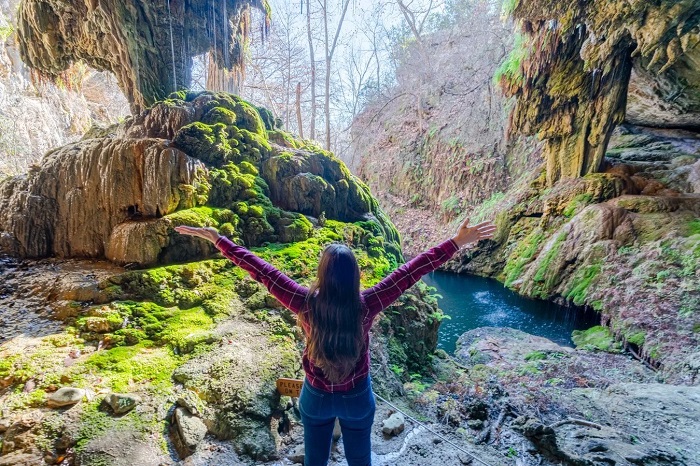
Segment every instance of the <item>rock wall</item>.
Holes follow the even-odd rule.
[[[116,84],[116,79],[108,73],[100,73],[83,65],[73,66],[55,83],[39,80],[32,80],[30,71],[21,60],[16,39],[16,16],[19,0],[4,0],[0,5],[0,178],[25,172],[49,150],[77,140],[94,124],[109,125],[129,114],[128,103]]]
[[[536,135],[546,141],[547,182],[549,187],[562,178],[574,178],[602,170],[608,142],[614,128],[624,120],[628,106],[629,84],[633,67],[637,70],[636,81],[629,99],[632,121],[671,126],[696,126],[700,84],[697,72],[700,53],[700,6],[692,0],[651,2],[607,1],[591,1],[572,4],[543,0],[510,2],[509,11],[518,22],[524,38],[505,62],[498,75],[507,95],[516,99],[511,117],[512,131],[528,135]],[[648,109],[650,105],[661,110],[662,115],[652,119]]]
[[[216,3],[200,0],[192,2],[161,0],[155,2],[123,1],[25,0],[21,3],[18,24],[18,38],[22,59],[33,69],[53,79],[61,75],[73,62],[82,61],[99,70],[113,72],[122,90],[131,104],[133,113],[137,113],[177,90],[190,87],[192,57],[209,52],[220,68],[241,71],[243,64],[243,52],[250,25],[250,6],[268,11],[267,3],[261,0],[228,0]]]

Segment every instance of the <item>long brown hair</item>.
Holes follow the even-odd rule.
[[[355,257],[351,249],[341,244],[332,244],[324,249],[319,263],[316,281],[310,287],[308,297],[308,311],[300,314],[300,319],[308,324],[307,345],[308,354],[315,365],[321,369],[328,380],[333,383],[338,383],[347,378],[354,368],[360,356],[364,343],[362,328],[362,309],[360,299],[360,271]]]

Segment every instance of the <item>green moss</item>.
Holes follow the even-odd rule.
[[[263,122],[266,130],[271,131],[275,130],[275,128],[283,126],[281,120],[275,118],[271,111],[263,107],[255,107]]]
[[[36,390],[45,390],[52,386],[59,385],[61,377],[65,372],[64,358],[68,356],[71,348],[83,348],[83,340],[73,334],[62,333],[44,337],[33,344],[29,351],[23,351],[19,353],[13,353],[8,350],[0,350],[0,379],[6,379],[15,386],[22,388],[24,383],[31,379],[34,384]],[[20,407],[32,402],[30,393],[24,393],[20,389],[18,392],[10,394],[6,400],[7,406]],[[65,345],[58,347],[54,344],[58,341]]]
[[[220,123],[226,126],[235,125],[237,118],[236,114],[232,111],[226,108],[221,107],[217,107],[212,109],[204,115],[201,121],[207,125],[214,125]]]
[[[3,42],[7,40],[14,32],[14,27],[11,25],[6,25],[8,26],[4,26],[0,27],[0,42]]]
[[[696,219],[688,223],[688,236],[691,236],[700,234],[700,219]]]
[[[584,208],[592,203],[593,199],[592,195],[588,193],[584,193],[576,196],[565,208],[563,212],[563,215],[568,218],[571,218],[579,212]]]
[[[641,348],[644,344],[646,337],[646,333],[643,331],[636,331],[628,333],[624,336],[627,342],[635,345]]]
[[[536,293],[539,297],[546,298],[559,280],[558,272],[555,268],[551,267],[553,261],[560,257],[561,248],[568,235],[566,232],[561,232],[556,238],[553,244],[543,257],[538,260],[538,267],[533,279],[538,284],[536,287]]]
[[[286,132],[277,130],[267,131],[267,136],[270,141],[283,147],[289,148],[298,149],[302,148],[303,144],[295,139],[293,136]]]
[[[584,331],[579,331],[577,330],[572,333],[572,339],[577,348],[589,350],[596,350],[610,352],[619,352],[620,348],[620,345],[614,341],[614,338],[609,328],[602,326],[596,326]]]
[[[503,273],[505,277],[504,284],[509,287],[522,275],[525,265],[529,263],[535,255],[541,243],[544,238],[544,234],[539,230],[535,230],[518,243],[513,251],[508,258]]]
[[[94,401],[81,404],[81,408],[78,431],[75,437],[76,445],[76,452],[81,453],[91,440],[111,435],[120,431],[127,431],[134,435],[155,438],[161,437],[166,430],[166,422],[157,417],[147,418],[136,410],[131,411],[124,415],[115,417],[105,410],[100,409],[101,398]],[[113,464],[114,457],[103,457],[91,455],[91,463],[99,466]]]
[[[10,375],[14,370],[14,360],[17,359],[17,355],[10,357],[3,357],[0,361],[0,379],[6,378],[10,376]]]
[[[119,393],[127,393],[141,390],[158,393],[168,393],[172,391],[171,373],[182,363],[182,358],[166,348],[155,347],[141,342],[139,345],[118,347],[94,353],[86,361],[75,364],[73,372],[76,376],[87,373],[100,374],[100,385]]]
[[[187,225],[195,227],[218,227],[219,223],[214,219],[214,208],[202,206],[179,211],[165,216],[164,218],[170,220],[173,226]]]
[[[525,356],[525,360],[528,361],[538,361],[542,360],[547,359],[547,353],[546,353],[542,351],[535,351],[530,353],[529,353]]]
[[[532,361],[534,362],[529,362],[523,366],[520,367],[517,372],[519,376],[533,375],[537,375],[541,373],[540,364],[536,361]]]
[[[180,100],[185,101],[187,96],[187,91],[185,90],[182,90],[173,92],[169,95],[168,95],[167,99],[172,100]]]
[[[477,224],[487,219],[492,217],[495,209],[505,198],[506,194],[501,192],[497,192],[493,194],[479,206],[473,214],[470,214],[470,224]]]
[[[225,125],[221,123],[213,125],[208,125],[201,122],[195,122],[181,128],[174,138],[173,143],[189,155],[212,165],[219,166],[236,158],[240,155],[240,151],[229,143],[228,136]]]
[[[566,293],[565,297],[577,305],[584,305],[588,292],[588,291],[592,284],[596,282],[602,270],[602,266],[601,263],[595,263],[587,267],[579,269],[572,280],[573,284],[572,288]]]

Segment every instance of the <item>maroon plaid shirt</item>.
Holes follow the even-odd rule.
[[[375,317],[383,310],[399,298],[401,294],[413,285],[424,275],[436,269],[450,259],[459,248],[454,241],[448,240],[416,257],[398,268],[376,285],[361,292],[361,300],[364,312],[363,329],[365,343],[364,350],[352,374],[341,383],[333,384],[325,378],[321,369],[315,366],[305,349],[303,356],[303,365],[308,381],[313,387],[329,392],[343,392],[351,389],[360,381],[368,376],[370,364],[369,351],[369,332]],[[306,311],[308,288],[300,285],[273,266],[246,249],[233,243],[225,237],[221,237],[216,242],[216,246],[224,255],[250,274],[252,278],[266,286],[271,294],[295,314]],[[303,329],[308,333],[308,326]]]

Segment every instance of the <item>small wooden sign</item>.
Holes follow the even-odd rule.
[[[276,386],[279,393],[284,396],[299,397],[303,384],[303,380],[293,379],[281,378],[277,379]]]

